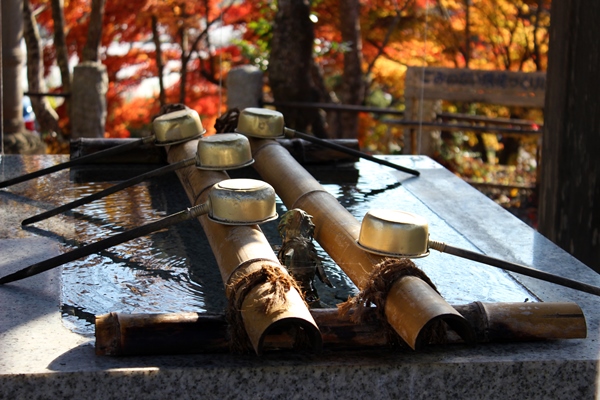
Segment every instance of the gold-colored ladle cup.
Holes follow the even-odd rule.
[[[153,121],[153,126],[154,134],[120,145],[72,159],[72,160],[26,174],[0,182],[0,189],[74,166],[88,163],[99,158],[112,156],[141,146],[147,144],[153,143],[157,146],[165,146],[180,143],[201,137],[206,131],[203,127],[197,112],[191,109],[188,108],[176,111],[160,116]]]
[[[250,107],[241,111],[238,120],[236,132],[252,137],[265,139],[288,138],[300,138],[315,144],[326,147],[357,157],[361,158],[416,176],[421,175],[418,171],[408,168],[399,165],[341,145],[328,141],[285,127],[283,114],[277,111],[263,108],[256,108]]]
[[[235,133],[229,133],[203,137],[198,140],[196,156],[153,170],[124,181],[100,191],[46,211],[23,220],[21,224],[24,226],[32,224],[100,199],[151,178],[194,165],[199,169],[208,170],[230,170],[244,167],[253,163],[248,137]]]
[[[368,211],[363,219],[357,243],[359,247],[368,252],[388,257],[403,258],[417,258],[429,255],[429,249],[431,249],[492,266],[584,292],[600,296],[600,288],[522,265],[495,258],[461,248],[451,246],[441,242],[429,239],[428,224],[424,218],[411,213],[395,210],[386,210],[381,209]]]
[[[23,279],[46,271],[61,265],[133,239],[163,229],[180,222],[206,214],[212,220],[221,224],[234,225],[251,225],[263,223],[277,218],[278,216],[275,210],[275,191],[270,185],[260,180],[248,179],[229,179],[217,183],[211,187],[208,201],[204,203],[170,215],[148,224],[135,228],[41,262],[32,265],[0,279],[0,285]]]

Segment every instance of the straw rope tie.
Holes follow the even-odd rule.
[[[439,294],[438,290],[428,276],[410,260],[406,258],[396,259],[387,258],[375,266],[369,275],[366,285],[357,295],[338,305],[338,312],[342,315],[350,315],[352,321],[356,323],[377,322],[382,324],[386,332],[389,344],[407,346],[388,323],[385,314],[386,299],[393,285],[398,281],[408,276],[418,277],[434,289]],[[441,321],[433,326],[426,339],[426,343],[444,343],[446,338],[446,327]],[[375,306],[375,313],[372,306]]]
[[[238,108],[233,108],[228,110],[228,111],[216,120],[214,126],[217,133],[229,133],[234,132],[237,127],[238,119],[240,112]]]
[[[255,306],[265,314],[269,314],[274,310],[276,305],[285,304],[287,301],[285,294],[292,289],[296,289],[300,294],[301,291],[296,282],[292,277],[281,269],[281,267],[273,263],[264,262],[259,270],[253,272],[243,276],[229,283],[227,288],[230,293],[227,312],[227,319],[229,323],[230,347],[232,352],[241,353],[246,353],[250,351],[252,347],[249,339],[244,327],[241,311],[244,300],[251,290],[257,286],[264,284],[270,285],[262,297],[263,302],[256,302]]]

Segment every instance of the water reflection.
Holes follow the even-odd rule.
[[[93,320],[90,316],[113,312],[137,313],[166,312],[223,312],[225,308],[225,295],[221,276],[203,231],[196,220],[182,223],[151,235],[133,240],[64,266],[62,298],[65,323],[73,330],[86,335],[93,335]],[[73,226],[72,236],[65,238],[64,244],[67,250],[73,246],[97,241],[123,230],[132,228],[184,209],[189,203],[175,173],[130,188],[93,203],[79,207],[76,211],[81,217],[68,219]],[[392,173],[369,163],[361,163],[359,180],[355,183],[324,184],[325,189],[334,196],[360,221],[368,210],[376,208],[390,208],[408,211],[421,215],[429,221],[432,238],[445,241],[459,247],[476,250],[468,241],[401,186]],[[452,304],[462,304],[474,301],[523,301],[527,298],[533,300],[533,296],[503,271],[433,251],[430,256],[415,261],[431,278],[445,298]],[[358,291],[355,286],[317,243],[317,250],[323,261],[325,270],[335,288],[329,288],[316,279],[315,284],[324,304],[333,306]],[[46,194],[60,199],[60,204],[107,188],[112,183],[72,183],[59,193],[46,188]],[[281,242],[277,232],[277,220],[260,226],[276,253]],[[277,205],[279,216],[288,211],[278,198]]]
[[[65,265],[63,269],[63,287],[62,294],[64,309],[77,311],[64,314],[65,323],[76,332],[88,335],[93,334],[93,327],[86,315],[98,315],[113,311],[130,313],[223,311],[225,303],[223,285],[212,254],[207,246],[201,249],[197,242],[205,242],[204,234],[197,221],[188,221],[144,237],[137,238],[106,250],[99,254],[90,256]],[[189,204],[175,175],[171,175],[132,187],[105,198],[80,207],[76,210],[84,217],[74,221],[76,237],[80,244],[91,243],[113,235],[118,231],[142,225],[183,209]],[[78,185],[72,190],[75,198],[93,193],[112,185],[104,182]]]

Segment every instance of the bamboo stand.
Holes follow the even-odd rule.
[[[291,157],[289,153],[274,140],[251,139],[251,144],[255,161],[254,168],[264,180],[272,185],[288,209],[301,208],[312,216],[316,227],[314,237],[331,257],[361,290],[368,284],[369,274],[375,265],[383,261],[383,257],[368,253],[359,248],[357,242],[361,224],[299,164]],[[388,322],[409,346],[416,350],[424,346],[429,329],[440,321],[444,321],[467,342],[473,339],[472,329],[462,316],[453,308],[431,287],[415,276],[410,279],[400,279],[395,282],[387,296],[385,311]]]
[[[188,313],[164,314],[125,314],[112,312],[96,318],[96,351],[98,355],[117,356],[228,352],[227,323],[223,315]],[[475,303],[455,306],[456,310],[466,318],[476,334],[476,341],[480,343],[510,341],[526,341],[585,338],[587,331],[585,318],[579,306],[574,303]],[[332,350],[376,348],[389,345],[388,339],[379,325],[371,323],[358,325],[351,321],[349,316],[340,316],[336,309],[313,309],[311,313],[321,330],[323,338],[323,348]],[[265,350],[290,349],[289,343],[284,336],[270,335],[263,344]],[[461,343],[460,338],[452,331],[448,331],[446,343]]]
[[[319,350],[323,344],[319,330],[300,294],[294,287],[285,292],[283,302],[268,295],[274,284],[267,281],[251,288],[242,301],[240,310],[245,330],[256,353],[261,354],[266,336],[274,332],[289,332],[288,339],[296,343],[301,339],[308,338],[307,346],[314,350]],[[266,265],[282,274],[287,275],[287,270],[280,265],[269,243],[258,226],[235,226],[219,224],[211,221],[204,215],[198,218],[205,232],[219,267],[223,281],[227,288],[226,293],[229,299],[238,294],[232,291],[231,283],[258,271]],[[220,171],[202,171],[193,166],[177,170],[176,172],[193,206],[207,201],[208,197],[207,190],[214,184],[228,178],[227,173]],[[175,163],[194,156],[196,152],[197,141],[191,141],[168,149],[168,163]]]

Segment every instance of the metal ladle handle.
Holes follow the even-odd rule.
[[[69,167],[86,163],[102,157],[110,156],[136,148],[154,141],[155,136],[151,135],[134,141],[96,152],[84,156],[78,157],[66,162],[62,163],[43,169],[26,174],[7,180],[0,182],[0,189],[45,175],[65,169]]]
[[[359,151],[324,140],[289,128],[284,128],[284,133],[287,138],[291,138],[298,137],[310,142],[342,152],[380,164],[415,176],[419,176],[421,172],[398,165],[379,158],[377,158],[363,152]]]
[[[106,189],[81,198],[71,202],[23,220],[21,224],[24,226],[41,221],[64,212],[105,197],[146,180],[152,177],[158,176],[195,164],[195,158],[189,158],[176,163],[165,166],[137,176],[112,186]]]
[[[61,265],[120,244],[138,237],[144,236],[154,232],[210,212],[210,203],[206,202],[163,218],[156,221],[127,231],[110,237],[49,259],[39,262],[0,279],[0,285],[27,278],[49,270]]]
[[[588,284],[566,278],[522,265],[498,259],[478,253],[448,245],[442,242],[429,240],[428,247],[435,250],[463,258],[497,267],[506,270],[549,282],[598,296],[600,296],[600,287],[596,287]]]

